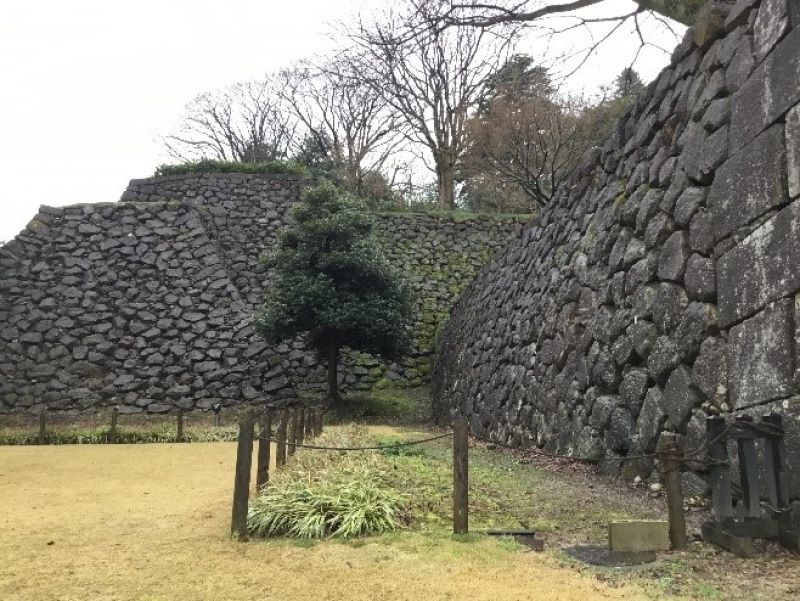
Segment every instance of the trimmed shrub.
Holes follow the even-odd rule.
[[[307,175],[307,168],[303,165],[293,161],[274,161],[251,163],[203,159],[196,161],[190,161],[179,164],[163,164],[157,167],[155,173],[155,177],[204,173],[235,173],[258,174],[278,174]]]

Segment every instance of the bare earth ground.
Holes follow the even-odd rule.
[[[99,600],[174,601],[275,599],[354,600],[388,599],[421,601],[431,599],[512,600],[647,599],[636,584],[605,583],[592,573],[581,574],[544,554],[520,552],[502,541],[484,540],[458,544],[442,533],[406,533],[351,543],[327,542],[306,546],[284,541],[237,543],[228,538],[235,446],[232,442],[109,446],[0,447],[0,598],[4,601],[38,600],[89,601]]]

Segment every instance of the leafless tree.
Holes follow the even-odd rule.
[[[359,73],[359,60],[357,56],[344,54],[318,67],[309,61],[302,61],[280,73],[280,94],[300,124],[306,136],[310,136],[316,148],[331,161],[339,173],[338,182],[352,193],[362,195],[371,175],[384,170],[403,139],[401,135],[401,121],[396,111],[386,105]]]
[[[294,135],[295,126],[287,111],[282,110],[273,79],[266,76],[263,80],[236,84],[218,91],[200,94],[186,105],[183,120],[176,133],[165,137],[164,142],[170,155],[179,160],[189,160],[203,158],[249,162],[268,161],[286,157]]]
[[[543,0],[497,0],[491,3],[479,0],[451,0],[449,9],[436,27],[459,27],[468,26],[489,29],[517,24],[526,28],[531,36],[549,44],[563,34],[570,34],[570,49],[552,59],[552,66],[559,65],[562,70],[559,78],[564,79],[577,73],[605,42],[622,43],[630,48],[631,58],[628,66],[633,67],[645,49],[652,48],[668,53],[670,49],[655,42],[651,33],[657,29],[664,29],[678,39],[677,26],[693,24],[697,15],[707,0],[609,0],[579,0],[565,1]],[[732,4],[734,0],[714,0],[721,4]],[[416,35],[425,35],[424,31],[417,29]]]
[[[382,13],[375,22],[368,24],[361,23],[351,34],[367,63],[361,73],[377,94],[403,118],[408,139],[429,152],[432,164],[425,162],[436,174],[440,204],[447,209],[455,206],[455,168],[464,149],[466,120],[487,92],[486,81],[506,59],[511,43],[511,35],[501,36],[483,29],[465,26],[437,27],[450,4],[443,0],[403,0],[398,8]],[[408,35],[415,28],[425,29],[426,35]]]

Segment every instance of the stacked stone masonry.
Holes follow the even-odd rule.
[[[658,461],[632,457],[653,453],[663,431],[682,433],[689,450],[705,443],[705,417],[715,414],[780,412],[790,434],[788,461],[792,496],[800,499],[800,365],[797,353],[800,325],[800,3],[788,0],[740,0],[715,8],[716,21],[690,29],[666,68],[619,122],[605,147],[592,150],[567,186],[481,274],[460,299],[440,337],[433,380],[439,416],[466,413],[475,432],[515,446],[532,446],[600,462],[606,470],[628,476],[653,474]],[[690,491],[700,481],[687,474]]]
[[[279,231],[289,223],[304,180],[294,176],[221,174],[176,176],[132,181],[119,202],[54,208],[44,207],[22,233],[0,249],[0,409],[91,411],[102,405],[118,405],[123,412],[164,412],[176,407],[203,409],[218,401],[224,404],[279,402],[295,397],[296,388],[320,389],[325,381],[324,370],[300,339],[271,348],[249,324],[270,280],[258,258],[275,245]],[[416,310],[413,352],[399,364],[386,365],[374,357],[353,353],[347,354],[340,378],[350,388],[418,384],[429,378],[434,337],[459,293],[496,251],[521,230],[522,220],[397,214],[377,217],[377,235],[390,261],[411,280]]]

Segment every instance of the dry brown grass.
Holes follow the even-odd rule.
[[[407,533],[346,544],[330,541],[308,546],[283,541],[236,543],[228,538],[235,444],[231,443],[113,446],[0,447],[0,600],[5,601],[84,601],[107,600],[121,601],[358,600],[523,600],[646,599],[642,591],[633,585],[615,586],[558,565],[545,555],[515,551],[502,542],[483,540],[467,543],[453,541],[444,533]]]

